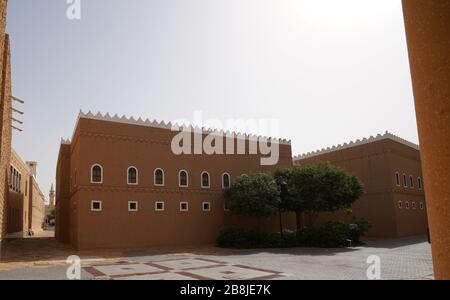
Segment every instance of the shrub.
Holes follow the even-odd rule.
[[[372,225],[366,220],[361,218],[353,221],[352,224],[349,224],[349,237],[352,241],[353,245],[361,244],[361,237],[365,235],[372,227]]]
[[[216,240],[216,242],[218,246],[226,248],[231,247],[235,247],[239,244],[243,243],[244,242],[243,237],[243,232],[245,232],[241,229],[237,229],[232,228],[228,229],[222,230]]]
[[[312,246],[321,247],[338,247],[347,245],[348,234],[349,230],[348,231],[349,226],[341,222],[328,222],[323,225],[317,230],[314,232],[316,236],[313,235],[312,241],[314,242]]]
[[[279,234],[268,234],[258,229],[254,229],[248,230],[243,229],[229,228],[221,231],[216,241],[216,242],[219,247],[230,248],[238,248],[242,249],[253,248],[272,248],[279,247],[296,246],[296,236],[295,232],[285,232],[283,239]]]
[[[258,229],[254,229],[250,230],[231,228],[221,231],[216,241],[218,246],[226,248],[275,248],[294,247],[298,246],[303,247],[318,247],[329,248],[346,247],[350,245],[350,239],[353,246],[361,243],[360,239],[372,226],[364,219],[354,220],[353,224],[347,224],[343,222],[328,222],[317,228],[306,228],[301,231],[297,231],[284,230],[282,236],[278,233],[272,234],[268,234]]]
[[[298,242],[297,241],[297,236],[296,231],[286,230],[287,229],[283,230],[283,234],[282,238],[279,234],[275,234],[279,237],[280,241],[282,247],[293,247],[297,246]]]
[[[263,247],[276,246],[278,242],[276,238],[262,231],[257,229],[247,230],[243,229],[229,228],[221,231],[216,241],[217,245],[221,247],[228,248],[259,248]]]
[[[297,236],[298,245],[300,246],[333,248],[338,247],[345,247],[350,246],[350,241],[352,246],[361,244],[360,238],[365,235],[371,226],[367,220],[361,219],[355,221],[351,224],[346,224],[343,222],[328,222],[316,229],[314,228],[307,228],[298,233]]]

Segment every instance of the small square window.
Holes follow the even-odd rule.
[[[91,200],[91,211],[93,211],[97,212],[102,211],[102,202],[97,200],[93,200],[92,202]]]
[[[133,211],[138,211],[138,202],[134,201],[129,201],[128,204],[128,211],[132,212]]]
[[[202,205],[203,211],[211,211],[211,207],[210,202],[203,202]]]
[[[189,209],[188,202],[180,202],[180,211],[186,212]]]
[[[155,211],[164,211],[165,207],[164,206],[164,202],[160,201],[156,202],[155,203]]]

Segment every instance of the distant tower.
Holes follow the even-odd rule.
[[[49,205],[53,207],[55,207],[55,192],[53,184],[52,183],[51,188],[49,194]]]

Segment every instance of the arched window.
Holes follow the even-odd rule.
[[[138,171],[136,167],[129,167],[127,171],[127,183],[130,185],[137,185],[138,183]]]
[[[154,185],[161,186],[165,185],[164,184],[164,171],[162,169],[158,168],[154,170]]]
[[[397,171],[395,174],[396,185],[399,186],[401,186],[400,179],[400,175]]]
[[[202,171],[201,178],[201,187],[204,188],[209,188],[210,186],[210,177],[208,172],[204,171],[203,173]]]
[[[13,171],[13,166],[10,166],[9,182],[9,185],[11,189],[13,186],[13,174],[14,176]]]
[[[414,188],[414,182],[413,177],[411,174],[409,178],[410,182],[410,188]]]
[[[103,179],[102,172],[102,166],[98,164],[94,164],[91,168],[91,183],[102,183]]]
[[[419,190],[422,190],[422,180],[419,176],[417,179],[418,185]]]
[[[181,170],[179,173],[179,186],[182,187],[187,187],[188,185],[188,174],[186,170]]]
[[[19,193],[21,193],[21,175],[19,172],[18,177],[18,187],[17,188]]]
[[[15,190],[16,188],[16,170],[14,167],[13,172],[12,189]]]
[[[403,183],[404,187],[408,187],[407,181],[407,177],[406,174],[403,174]]]
[[[224,173],[223,175],[222,173],[222,187],[223,189],[227,189],[230,188],[230,175],[228,173]]]

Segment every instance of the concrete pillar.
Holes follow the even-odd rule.
[[[436,279],[450,279],[450,138],[450,0],[403,0],[403,8],[407,38],[418,126],[422,160],[425,192],[432,245],[433,260]]]

